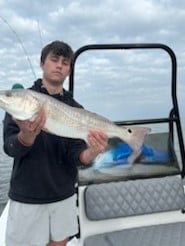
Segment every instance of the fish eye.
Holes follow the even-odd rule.
[[[132,131],[129,127],[128,132],[131,133],[132,133]]]
[[[7,97],[11,97],[12,94],[11,91],[7,91],[6,94]]]

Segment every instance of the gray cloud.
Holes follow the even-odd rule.
[[[42,0],[38,1],[9,0],[5,1],[1,0],[0,5],[0,33],[1,37],[0,48],[0,89],[5,89],[10,88],[13,83],[18,82],[22,83],[26,86],[29,86],[36,76],[40,76],[39,61],[40,51],[43,45],[55,39],[61,39],[69,43],[75,50],[84,45],[92,43],[163,43],[171,47],[174,51],[177,57],[178,67],[178,94],[181,114],[185,116],[184,110],[185,105],[183,100],[185,92],[185,86],[184,82],[185,72],[185,35],[183,31],[185,19],[185,3],[183,0],[173,1],[167,0],[149,1],[143,0],[137,1],[131,0],[119,0],[115,1],[111,0],[95,1],[86,0],[72,1],[58,1],[60,0],[46,1]],[[108,52],[97,52],[84,55],[79,59],[76,73],[75,90],[76,97],[89,108],[95,111],[97,109],[100,113],[104,112],[109,117],[120,118],[120,108],[123,108],[125,112],[129,110],[129,102],[134,109],[134,104],[140,105],[140,111],[145,115],[151,107],[155,108],[166,113],[166,109],[170,104],[170,99],[168,98],[170,74],[170,62],[166,55],[161,52],[132,52]],[[140,103],[138,92],[145,95]],[[135,112],[131,112],[130,115],[138,115],[138,111],[136,108]],[[35,75],[31,72],[33,67]],[[128,103],[124,104],[127,97]],[[145,93],[141,90],[145,87]]]

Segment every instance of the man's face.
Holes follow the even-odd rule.
[[[70,68],[71,60],[68,58],[61,56],[56,55],[51,52],[47,55],[47,56],[44,63],[41,63],[41,67],[43,71],[43,78],[49,82],[50,83],[58,85],[63,83],[63,82],[70,72]]]

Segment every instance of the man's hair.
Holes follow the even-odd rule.
[[[40,59],[41,63],[44,63],[48,54],[51,52],[52,52],[52,54],[59,56],[64,56],[65,58],[69,58],[71,61],[73,57],[73,53],[74,55],[72,48],[66,43],[65,42],[56,40],[57,41],[54,41],[50,43],[43,48],[41,52],[41,56]]]

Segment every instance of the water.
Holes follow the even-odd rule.
[[[5,203],[7,202],[8,197],[7,192],[8,194],[9,182],[11,173],[12,165],[13,160],[5,154],[3,150],[2,137],[2,125],[0,122],[0,207]]]
[[[2,123],[0,123],[0,160],[0,212],[2,209],[3,205],[7,202],[8,198],[8,193],[10,177],[11,173],[12,165],[13,160],[4,153],[2,143]],[[185,120],[182,121],[182,126],[184,135],[185,137]],[[178,147],[177,146],[176,151],[177,149],[177,156],[179,152]],[[152,129],[153,132],[153,127],[151,127]]]

